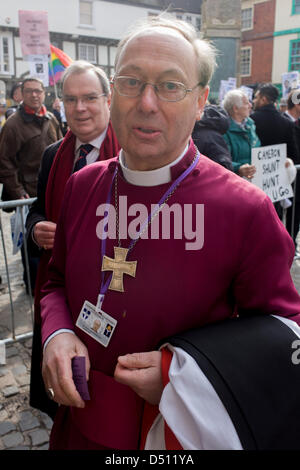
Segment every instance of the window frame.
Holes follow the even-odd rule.
[[[296,5],[296,0],[293,0],[292,3],[292,15],[296,15],[300,14],[300,9],[298,13],[296,10],[296,6],[300,8],[300,2],[299,5]]]
[[[300,42],[300,38],[298,39],[290,40],[289,60],[289,71],[299,71],[300,73],[300,52],[299,53],[299,56],[296,57],[299,57],[299,68],[297,69],[292,69],[292,54],[293,44],[295,43],[299,43],[299,51],[300,51]]]
[[[78,43],[78,60],[84,60],[91,63],[95,65],[98,64],[97,50],[97,46],[95,44],[85,43],[80,43],[82,42]],[[87,49],[87,51],[86,58],[80,57],[80,48],[81,46],[85,46]],[[93,61],[89,59],[88,54],[88,47],[90,47],[94,49],[94,56],[95,60]]]
[[[0,32],[0,75],[3,76],[9,76],[14,75],[14,62],[13,43],[13,39],[11,33],[4,32]],[[4,70],[4,60],[3,43],[3,39],[7,37],[8,43],[8,50],[9,66],[9,70],[7,71]]]
[[[79,22],[79,26],[87,28],[94,28],[94,4],[93,0],[79,0],[78,7]],[[82,3],[86,3],[91,5],[91,23],[82,23],[81,20],[81,16],[80,7]]]
[[[250,77],[252,73],[252,46],[245,46],[240,49],[240,76],[243,77]],[[249,55],[249,73],[243,74],[241,69],[242,65],[242,51],[247,51],[245,50],[249,50],[250,54]]]
[[[253,29],[254,23],[254,8],[253,6],[249,6],[251,7],[243,8],[241,11],[241,31],[248,31]],[[245,10],[251,10],[251,23],[250,27],[243,27],[243,20],[242,15]]]

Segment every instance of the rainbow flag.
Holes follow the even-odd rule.
[[[48,65],[49,73],[49,82],[50,86],[52,86],[59,81],[64,71],[73,61],[70,57],[57,47],[50,45],[51,53],[51,58]]]

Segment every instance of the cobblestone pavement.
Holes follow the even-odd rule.
[[[49,436],[52,425],[51,419],[45,414],[31,407],[28,401],[30,373],[31,339],[27,338],[21,341],[11,343],[6,345],[6,364],[1,364],[1,350],[0,354],[0,450],[44,450],[48,449]],[[2,212],[1,215],[9,264],[13,300],[15,312],[15,335],[25,335],[32,330],[32,317],[30,305],[30,297],[26,294],[22,279],[22,268],[21,259],[19,254],[12,256],[12,252],[9,227],[9,219],[10,215]],[[2,278],[2,284],[0,284],[0,340],[11,338],[11,323],[10,302],[2,246],[0,246],[0,274]],[[293,263],[291,272],[297,289],[300,294],[300,259]]]

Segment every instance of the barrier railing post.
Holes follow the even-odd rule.
[[[5,263],[6,273],[8,286],[10,302],[11,316],[12,336],[15,340],[15,329],[14,316],[14,312],[12,294],[10,280],[8,265],[6,248],[5,245],[4,235],[3,230],[1,212],[0,214],[0,224],[1,236],[3,252]]]
[[[21,209],[21,218],[23,237],[24,252],[25,260],[26,273],[27,277],[28,288],[30,299],[30,306],[31,314],[32,326],[33,324],[33,312],[32,297],[32,293],[31,278],[30,273],[29,260],[27,246],[27,239],[25,235],[25,226],[23,212]]]
[[[11,338],[7,338],[1,341],[1,342],[5,344],[9,344],[16,341],[20,341],[32,337],[32,331],[27,333],[16,335],[15,314],[12,292],[12,288],[10,280],[7,252],[5,244],[4,234],[2,221],[1,214],[1,209],[15,209],[18,207],[30,206],[37,198],[31,198],[29,199],[25,199],[6,201],[0,201],[0,225],[1,237],[7,280],[8,289],[9,293],[11,317]],[[25,233],[25,223],[23,213],[21,209],[21,224],[23,235],[24,254],[25,262],[25,267],[27,278],[28,286],[32,328],[33,326],[33,306],[32,289],[30,275],[30,271],[27,240]]]

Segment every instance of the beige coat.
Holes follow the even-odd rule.
[[[31,197],[36,197],[38,175],[41,159],[44,151],[47,146],[59,140],[62,136],[58,122],[52,113],[47,112],[42,118],[38,118],[34,115],[26,114],[22,106],[13,114],[9,117],[2,129],[0,136],[0,181],[4,186],[6,200],[19,199],[27,193]]]

